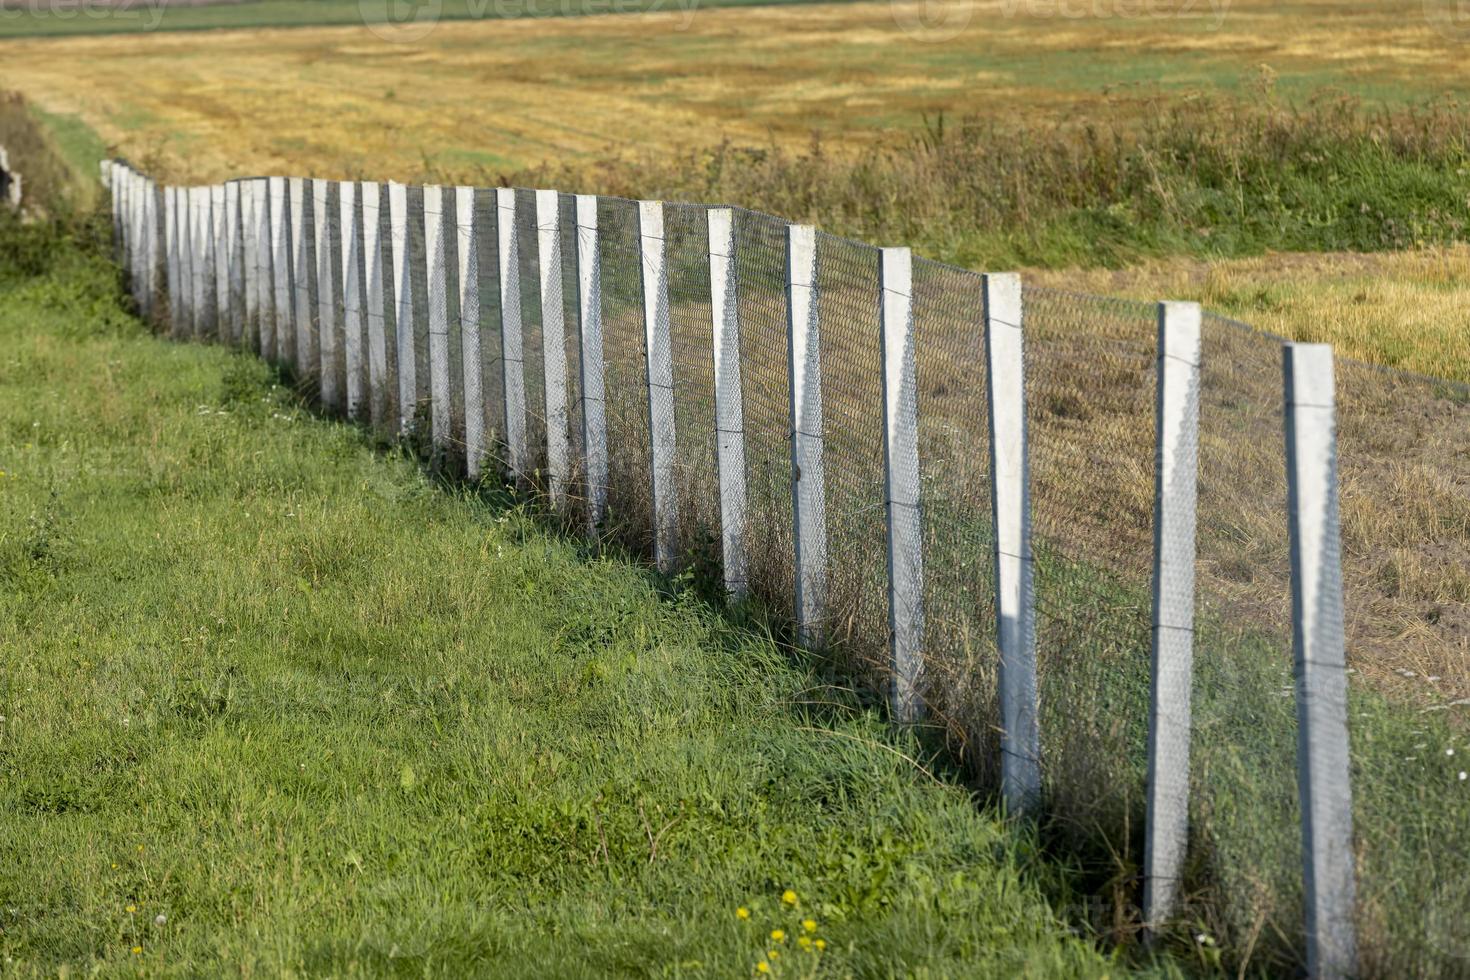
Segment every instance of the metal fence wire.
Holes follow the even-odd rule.
[[[1166,917],[1188,925],[1186,942],[1217,944],[1241,971],[1313,968],[1346,954],[1361,976],[1463,977],[1470,955],[1470,821],[1462,723],[1470,688],[1470,387],[1338,360],[1335,386],[1345,645],[1356,673],[1347,704],[1357,901],[1344,934],[1305,887],[1301,754],[1315,736],[1298,728],[1318,690],[1303,678],[1291,543],[1282,341],[1187,304],[1149,304],[1027,286],[1006,322],[990,306],[992,281],[972,272],[813,231],[751,210],[504,189],[444,188],[427,196],[440,202],[443,243],[426,238],[425,189],[356,186],[356,274],[343,279],[342,184],[295,180],[265,202],[242,180],[209,192],[202,226],[182,189],[155,189],[118,162],[110,167],[117,231],[143,307],[177,338],[217,336],[279,360],[334,413],[361,390],[358,416],[385,438],[402,434],[449,470],[518,483],[573,526],[753,599],[846,663],[857,681],[894,699],[910,680],[895,650],[917,642],[922,723],[940,732],[983,792],[1002,795],[1001,607],[1027,598],[1008,568],[1028,561],[1034,612],[1015,634],[1019,667],[1034,646],[1040,739],[1037,811],[1045,842],[1070,854],[1102,896],[1088,925],[1113,939]],[[1014,386],[996,335],[1020,327],[1024,341],[1024,485],[1030,489],[1030,553],[1007,554],[996,531],[1009,479],[996,404]],[[277,203],[273,261],[289,268],[276,319],[256,288],[258,209]],[[922,600],[899,616],[898,578]],[[916,494],[917,530],[894,530]],[[1353,936],[1357,947],[1324,947],[1326,931]],[[212,268],[208,291],[190,277]]]

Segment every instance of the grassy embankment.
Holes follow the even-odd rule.
[[[1119,975],[1119,969],[1064,933],[1027,873],[1026,849],[959,791],[909,759],[917,750],[839,686],[789,659],[761,634],[726,624],[695,602],[661,597],[644,572],[549,537],[515,509],[431,484],[410,460],[380,456],[355,429],[314,419],[262,364],[231,351],[158,341],[122,310],[95,225],[73,227],[70,240],[7,223],[0,232],[0,561],[0,772],[0,950],[17,976],[99,969],[103,975],[205,972],[460,975],[744,974],[764,958],[782,975],[808,975],[818,956],[797,946],[803,916],[816,920],[824,975]]]

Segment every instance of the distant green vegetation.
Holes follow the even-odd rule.
[[[157,341],[121,307],[100,224],[64,226],[0,224],[0,776],[0,948],[7,976],[82,975],[746,976],[763,960],[776,976],[1121,976],[1125,971],[1066,933],[1039,890],[1065,882],[963,790],[917,763],[922,750],[834,680],[795,660],[758,629],[736,628],[693,599],[665,595],[643,570],[554,539],[510,504],[434,485],[411,460],[380,454],[357,429],[316,419],[259,361],[222,349]],[[800,938],[822,939],[825,953],[804,950]]]
[[[1154,256],[1239,257],[1274,251],[1381,251],[1463,241],[1470,237],[1470,116],[1452,102],[1374,109],[1342,96],[1322,95],[1295,106],[1278,100],[1268,86],[1253,98],[1180,99],[1162,95],[1150,111],[1016,129],[991,121],[930,120],[921,133],[898,132],[857,153],[816,144],[803,151],[733,145],[537,169],[507,178],[524,186],[563,186],[633,197],[729,202],[820,224],[827,230],[875,243],[907,243],[922,253],[970,268],[1124,266]]]
[[[427,15],[434,5],[417,0],[247,0],[221,3],[164,5],[155,0],[149,2],[119,3],[114,10],[98,4],[57,3],[34,10],[29,2],[17,9],[0,10],[0,38],[13,38],[225,29],[244,29],[362,24],[379,25],[413,25],[422,10]],[[676,12],[701,8],[818,2],[814,0],[444,0],[436,19],[443,21],[565,16],[655,11]]]

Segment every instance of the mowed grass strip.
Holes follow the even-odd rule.
[[[432,485],[412,461],[377,454],[355,429],[314,419],[257,361],[221,349],[157,341],[117,306],[114,277],[100,252],[7,229],[0,256],[0,949],[8,976],[52,975],[65,968],[107,975],[747,975],[763,960],[782,976],[1093,976],[1123,971],[1062,929],[1020,856],[1029,850],[961,790],[920,769],[915,745],[761,636],[734,628],[692,600],[667,599],[637,566],[585,556],[516,513]],[[799,936],[824,939],[824,954],[802,949]]]

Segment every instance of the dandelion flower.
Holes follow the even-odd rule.
[[[817,928],[817,923],[812,919],[805,919],[802,923],[803,929],[808,933],[814,933]]]
[[[742,920],[748,920],[750,917],[750,912],[748,908],[744,907],[739,907],[736,911],[737,917]]]
[[[137,912],[137,906],[134,904],[130,904],[126,906],[125,911],[131,914]]]
[[[782,896],[782,900],[786,905],[795,906],[797,902],[797,895],[792,889],[787,889]]]
[[[168,918],[163,914],[158,914],[154,920],[155,925],[160,927],[166,924]]]
[[[826,949],[826,944],[824,939],[819,938],[814,941],[815,946],[819,951]]]
[[[767,961],[763,960],[756,965],[756,972],[763,974],[770,974],[770,965]]]
[[[1457,778],[1461,781],[1466,781],[1464,780],[1470,779],[1470,774],[1465,771],[1460,771]]]
[[[134,946],[131,951],[135,955],[141,955],[143,950],[141,946]]]
[[[799,937],[798,938],[798,943],[801,948],[809,950],[812,945],[812,941],[810,937],[804,935]]]
[[[768,951],[767,958],[770,960],[775,960],[779,959],[780,955],[779,951],[773,949],[773,950]]]
[[[785,930],[777,929],[771,932],[770,936],[772,940],[779,943],[785,941]]]

